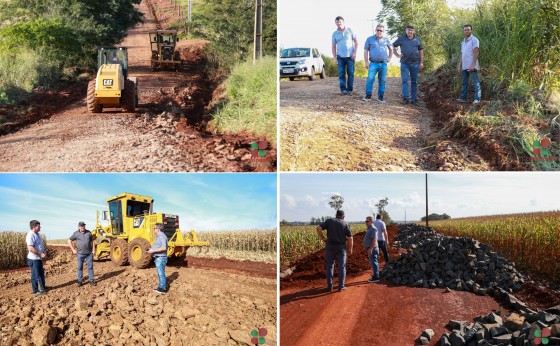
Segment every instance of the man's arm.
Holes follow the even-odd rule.
[[[347,238],[347,247],[349,254],[352,254],[353,252],[353,237],[351,236]]]
[[[40,253],[31,245],[27,245],[28,251],[38,256],[43,257],[44,257],[44,254]]]
[[[366,69],[369,69],[369,50],[364,49],[364,61]]]
[[[73,254],[76,254],[76,250],[73,246],[72,241],[71,239],[68,239],[67,242]]]
[[[323,242],[326,242],[327,239],[324,236],[322,232],[323,230],[321,226],[317,226],[316,231],[319,236]]]
[[[458,70],[458,73],[461,74],[462,62],[462,53],[460,53],[460,58],[457,70]]]
[[[386,229],[384,231],[384,238],[387,245],[388,242],[388,233]]]
[[[334,64],[336,65],[338,64],[337,57],[336,47],[336,43],[333,43],[332,46],[332,52]]]
[[[351,60],[356,60],[356,53],[358,49],[358,41],[356,36],[354,36],[353,39],[354,44],[354,48],[351,58],[353,59]]]
[[[390,45],[386,47],[388,47],[388,55],[389,55],[387,60],[385,61],[389,62],[391,60],[393,52],[393,50],[392,50]]]
[[[473,49],[473,60],[472,64],[470,68],[470,71],[475,71],[476,67],[476,63],[478,58],[479,53],[479,49],[478,47]]]
[[[422,48],[420,51],[419,49],[420,63],[420,69],[424,69],[424,51]]]

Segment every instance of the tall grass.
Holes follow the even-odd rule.
[[[28,252],[26,242],[26,237],[27,233],[21,232],[0,232],[0,270],[14,269],[26,266],[26,260]],[[46,245],[46,239],[44,235],[41,236],[44,245]]]
[[[431,221],[430,225],[438,232],[450,236],[468,236],[491,245],[494,250],[499,252],[503,256],[515,262],[518,267],[541,275],[548,278],[557,280],[560,276],[560,249],[559,245],[560,233],[560,210],[559,211],[545,212],[503,215],[465,218],[435,221]]]
[[[221,132],[244,132],[268,139],[274,146],[276,142],[276,122],[277,88],[276,74],[277,66],[276,57],[264,57],[255,63],[248,61],[236,66],[226,82],[227,101],[219,106],[210,125],[215,129]]]

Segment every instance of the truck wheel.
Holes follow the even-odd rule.
[[[322,70],[320,74],[320,79],[324,79],[326,77],[325,66],[324,67],[323,65]]]
[[[93,80],[88,83],[87,97],[86,102],[87,100],[87,108],[90,113],[98,113],[102,112],[102,108],[103,108],[102,104],[98,103],[98,102],[95,96],[95,84],[96,84],[95,80]]]
[[[150,247],[149,243],[146,239],[142,238],[134,238],[129,245],[128,249],[129,253],[129,261],[131,265],[139,269],[147,268],[151,261],[152,257],[147,251]]]
[[[121,95],[121,107],[124,112],[131,112],[131,113],[135,111],[136,97],[136,84],[132,81],[127,79],[125,82],[124,88]]]
[[[311,75],[308,77],[310,81],[313,81],[315,77],[315,71],[314,67],[311,67]]]
[[[128,249],[127,242],[122,239],[115,239],[111,242],[110,255],[111,261],[117,265],[122,266],[126,265],[128,262]]]

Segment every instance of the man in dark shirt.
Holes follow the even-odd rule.
[[[419,70],[424,69],[424,57],[423,50],[424,48],[419,37],[414,34],[415,30],[413,25],[407,25],[406,30],[406,35],[400,36],[393,44],[393,52],[397,58],[400,58],[401,62],[401,69],[402,91],[403,99],[401,103],[404,104],[410,103],[416,106],[417,102],[417,81]],[[397,53],[397,47],[401,47],[401,53]],[[409,80],[410,82],[410,96],[409,93]]]
[[[79,230],[75,232],[68,240],[68,244],[71,249],[73,254],[77,256],[77,272],[78,286],[82,286],[83,272],[83,263],[85,259],[88,269],[88,275],[91,286],[95,286],[93,264],[93,254],[95,251],[95,245],[94,238],[91,232],[85,229],[85,223],[82,221],[79,222]],[[73,247],[72,241],[76,241],[77,250]]]
[[[338,264],[338,288],[339,292],[345,291],[346,262],[347,260],[346,248],[351,255],[353,251],[353,237],[348,223],[344,219],[344,210],[337,210],[336,214],[336,218],[327,220],[321,224],[316,229],[317,233],[322,240],[326,243],[325,252],[326,250],[326,272],[327,288],[331,293],[333,289],[333,283],[334,265],[335,257]],[[322,231],[326,229],[327,231],[327,237],[325,238]]]

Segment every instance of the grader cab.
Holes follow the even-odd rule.
[[[180,57],[179,53],[176,49],[176,43],[180,40],[177,36],[177,30],[156,30],[158,31],[149,33],[151,49],[151,67],[152,71],[165,68],[177,71],[183,67],[183,62]]]
[[[161,223],[165,226],[163,231],[168,239],[168,258],[185,258],[187,250],[190,246],[209,247],[209,242],[199,241],[193,229],[185,236],[179,228],[179,216],[165,213],[153,213],[153,198],[125,192],[107,200],[108,210],[102,213],[104,220],[109,221],[108,226],[102,226],[99,222],[99,211],[96,215],[96,227],[92,232],[96,239],[96,249],[95,258],[100,259],[108,256],[115,264],[122,266],[129,263],[133,266],[139,268],[145,268],[150,264],[152,257],[147,251],[155,241],[154,227],[156,223]]]
[[[126,112],[134,112],[138,102],[138,81],[136,77],[129,77],[128,72],[128,59],[126,47],[100,47],[98,50],[98,71],[95,79],[89,82],[87,96],[87,108],[90,113],[98,113],[102,112],[103,108],[121,108]]]

